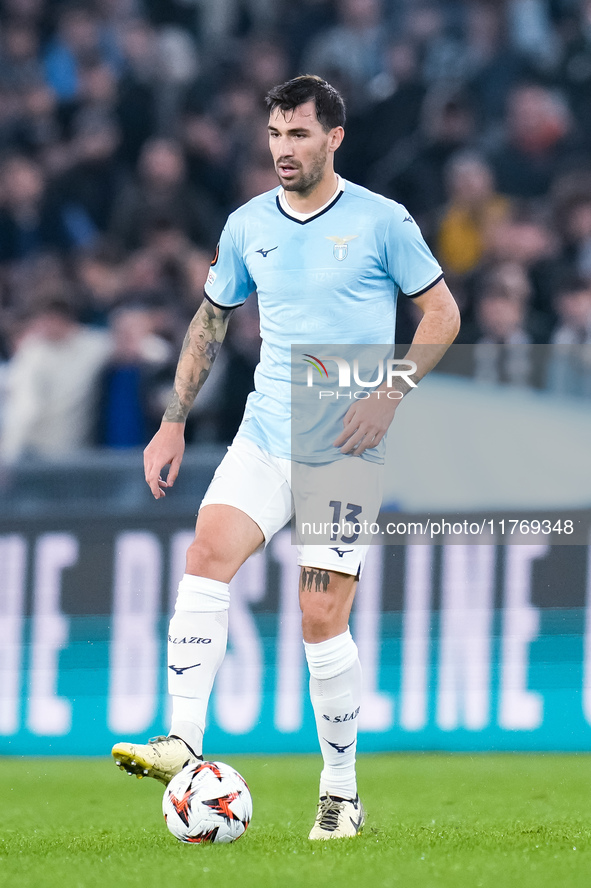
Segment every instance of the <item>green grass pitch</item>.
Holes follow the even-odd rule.
[[[369,888],[556,888],[590,888],[591,879],[591,756],[579,755],[361,755],[359,761],[360,790],[369,816],[364,834],[356,839],[313,843],[306,838],[315,813],[319,757],[224,757],[246,777],[253,795],[254,817],[244,837],[230,846],[196,846],[179,844],[166,830],[160,808],[162,787],[153,781],[128,778],[108,760],[9,758],[0,759],[0,885],[4,888],[106,888],[214,888],[312,888],[316,885]]]

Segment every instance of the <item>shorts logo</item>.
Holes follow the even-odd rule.
[[[330,547],[333,552],[334,550],[341,559],[344,555],[354,551],[353,549],[347,550],[342,550],[338,547]]]
[[[342,261],[347,258],[348,252],[348,243],[359,236],[357,235],[356,235],[342,237],[334,236],[328,236],[325,238],[334,242],[333,253],[334,257],[339,261]]]

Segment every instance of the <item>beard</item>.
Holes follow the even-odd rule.
[[[300,168],[300,173],[299,177],[292,181],[286,183],[282,182],[280,176],[280,181],[285,191],[295,192],[305,197],[313,191],[323,179],[326,169],[327,152],[324,152],[315,158],[309,170],[305,172]]]

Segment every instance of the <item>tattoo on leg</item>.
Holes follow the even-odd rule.
[[[312,591],[313,585],[316,592],[327,592],[330,579],[330,575],[327,571],[323,571],[313,568],[308,568],[308,570],[302,569],[301,584],[302,590]]]

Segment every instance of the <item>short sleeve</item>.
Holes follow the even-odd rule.
[[[394,208],[386,230],[385,245],[385,254],[386,268],[388,273],[404,294],[411,297],[419,296],[444,277],[442,270],[424,239],[418,225],[404,207],[398,204]]]
[[[255,290],[255,285],[249,274],[241,254],[237,248],[228,222],[222,232],[205,284],[205,292],[208,299],[214,304],[222,308],[234,308],[245,302],[250,293]]]

